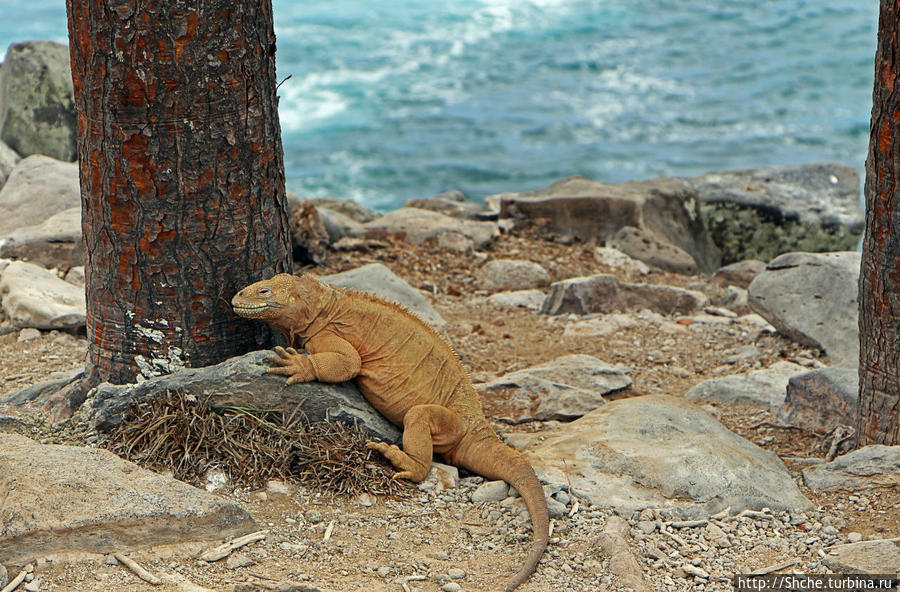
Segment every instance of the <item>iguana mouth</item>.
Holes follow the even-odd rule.
[[[265,303],[256,303],[254,304],[234,304],[232,305],[235,312],[239,314],[244,313],[256,313],[261,312],[269,308],[269,305]]]

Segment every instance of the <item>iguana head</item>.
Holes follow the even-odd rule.
[[[285,310],[292,301],[296,302],[296,297],[292,297],[294,281],[294,276],[287,274],[278,274],[271,278],[253,283],[239,291],[233,298],[231,303],[235,313],[242,317],[265,320],[279,317],[285,314]]]

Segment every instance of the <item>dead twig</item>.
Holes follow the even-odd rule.
[[[5,586],[0,592],[13,592],[25,579],[28,573],[28,567],[20,571],[18,575]]]
[[[159,585],[163,582],[160,578],[152,574],[132,559],[120,553],[117,552],[112,555],[121,563],[136,575],[136,576],[152,585]]]
[[[265,539],[269,533],[268,529],[245,535],[224,543],[201,554],[200,559],[207,562],[215,562],[228,556],[234,551],[250,543]]]

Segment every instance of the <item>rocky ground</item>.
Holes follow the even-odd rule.
[[[160,587],[144,583],[111,558],[91,557],[73,562],[60,559],[38,563],[33,574],[40,590],[244,590],[281,589],[279,582],[294,582],[293,590],[499,590],[523,559],[530,534],[516,498],[504,494],[471,497],[482,482],[478,476],[465,476],[447,490],[433,483],[427,489],[409,488],[409,497],[394,499],[336,499],[324,492],[303,489],[233,492],[269,535],[212,564],[195,558],[204,545],[181,545],[131,553],[131,557],[167,579]],[[334,273],[378,261],[431,296],[433,307],[448,321],[445,331],[477,383],[569,353],[582,353],[629,367],[633,384],[610,398],[662,393],[680,396],[705,379],[768,367],[782,359],[812,368],[822,365],[821,353],[783,338],[764,324],[718,315],[667,316],[634,313],[631,322],[608,336],[572,331],[569,317],[543,315],[525,308],[500,308],[488,302],[474,270],[490,259],[526,259],[542,264],[553,280],[604,272],[616,274],[620,279],[685,287],[705,293],[713,304],[721,300],[724,288],[703,277],[653,271],[638,279],[635,272],[598,263],[594,243],[559,244],[522,233],[500,237],[488,251],[463,253],[391,240],[388,247],[367,252],[331,253],[326,266],[306,269],[319,274]],[[619,526],[611,511],[581,502],[576,492],[556,491],[557,510],[551,544],[536,573],[521,590],[618,590],[627,587],[652,590],[731,590],[731,575],[769,568],[792,572],[823,573],[843,570],[830,553],[832,545],[851,541],[900,537],[900,493],[896,487],[823,494],[804,488],[815,509],[800,513],[754,512],[688,522],[656,509],[625,516],[626,524]],[[21,330],[0,335],[0,397],[83,362],[87,344],[82,334]],[[794,471],[823,461],[821,438],[801,429],[783,427],[772,412],[753,406],[705,406],[730,429],[778,455]],[[76,429],[62,430],[32,422],[26,433],[43,442],[79,442],[84,435]],[[507,416],[505,389],[482,390],[486,412],[493,417]],[[496,423],[503,434],[549,430],[558,422]],[[641,569],[620,567],[623,548],[636,558]],[[0,416],[17,411],[0,409]]]

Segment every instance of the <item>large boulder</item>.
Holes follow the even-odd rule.
[[[700,292],[665,285],[643,284],[636,284],[620,281],[612,274],[599,274],[587,277],[576,277],[553,283],[541,311],[551,315],[572,313],[582,315],[594,313],[647,309],[664,314],[689,314],[701,309],[708,304],[708,298]]]
[[[533,420],[570,420],[580,417],[605,403],[603,396],[630,386],[633,382],[627,375],[627,370],[619,366],[608,364],[592,356],[575,354],[560,357],[548,362],[513,372],[478,386],[485,390],[507,389],[510,393],[504,397],[503,408],[506,414],[500,419],[514,423]]]
[[[0,434],[0,483],[3,519],[0,523],[0,564],[23,565],[40,557],[61,552],[113,553],[159,544],[214,540],[249,533],[258,528],[253,519],[238,503],[213,495],[166,476],[160,475],[123,460],[107,450],[58,445],[43,445],[20,435]]]
[[[66,269],[83,264],[83,251],[81,217],[81,207],[74,207],[52,215],[40,224],[18,228],[0,239],[0,257],[28,261],[49,268],[59,268]]]
[[[767,261],[780,254],[793,251],[819,252],[855,249],[862,231],[864,219],[859,200],[859,176],[856,169],[837,163],[814,163],[709,173],[685,180],[699,203],[703,218],[714,242],[722,251],[724,262],[729,263],[745,259],[759,259]]]
[[[152,378],[134,385],[112,385],[104,383],[97,388],[91,400],[91,424],[101,431],[111,430],[122,422],[128,407],[132,402],[158,398],[171,391],[207,398],[213,407],[226,406],[293,411],[299,409],[311,422],[336,421],[351,426],[356,425],[383,440],[393,442],[399,440],[399,431],[367,402],[352,383],[338,383],[334,384],[315,382],[287,385],[284,377],[266,372],[271,365],[267,361],[268,351],[259,351],[232,358],[214,366],[182,369],[168,375]]]
[[[663,395],[648,395],[609,402],[574,422],[521,439],[528,459],[534,464],[545,481],[567,483],[580,496],[597,505],[617,508],[621,512],[631,512],[649,507],[673,507],[686,517],[709,516],[729,506],[734,513],[746,508],[800,511],[812,506],[800,492],[784,464],[773,454],[731,432],[709,414],[684,399]]]
[[[41,329],[70,329],[84,326],[86,321],[86,303],[84,290],[64,281],[52,272],[33,264],[16,261],[9,264],[0,277],[0,293],[4,310],[14,325],[21,328],[29,327]]]
[[[749,303],[752,309],[774,326],[780,333],[797,342],[824,350],[832,365],[850,368],[858,368],[859,354],[858,305],[857,298],[861,255],[857,252],[835,252],[831,253],[789,253],[778,257],[769,263],[764,271],[758,275],[749,286]]]
[[[49,217],[70,208],[80,207],[81,203],[78,172],[76,164],[63,162],[43,155],[33,155],[19,161],[14,168],[0,191],[0,237],[5,236],[22,227],[41,224]]]
[[[433,326],[440,327],[447,322],[438,314],[419,290],[415,289],[385,266],[377,263],[373,263],[341,273],[322,276],[321,280],[339,288],[368,292],[400,305],[421,318]]]
[[[67,46],[49,41],[31,41],[12,44],[9,48],[0,73],[0,138],[23,157],[35,154],[42,154],[64,161],[74,161],[76,157],[76,119],[69,51]]]
[[[497,213],[476,202],[467,201],[464,194],[457,190],[451,190],[429,198],[421,198],[411,199],[406,202],[405,207],[424,209],[434,211],[449,216],[462,219],[483,220],[496,219]]]
[[[500,203],[500,218],[547,220],[552,232],[582,240],[596,239],[607,241],[626,226],[638,228],[646,235],[688,253],[701,271],[711,272],[719,266],[720,256],[700,217],[697,202],[693,199],[689,186],[681,179],[661,178],[617,184],[604,184],[579,176],[564,179],[546,188],[516,193],[505,193],[487,198]]]

